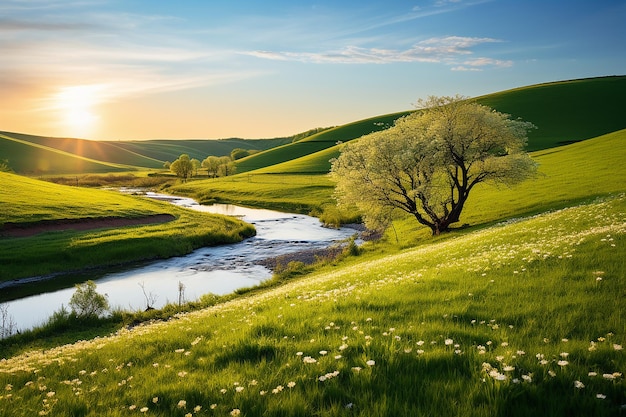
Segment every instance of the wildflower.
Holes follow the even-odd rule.
[[[220,390],[220,393],[225,394],[227,391],[227,389],[223,388]]]
[[[342,358],[342,355],[336,355],[335,354],[334,359],[338,360]]]
[[[284,387],[282,385],[278,385],[277,387],[272,390],[273,395],[274,394],[277,394],[283,391]]]
[[[581,381],[576,380],[575,382],[574,380],[574,387],[578,389],[582,389],[586,387],[585,386]]]
[[[177,375],[182,378],[186,376],[188,373],[186,371],[182,371],[177,374]]]
[[[52,391],[49,392],[45,395],[50,398],[56,395],[56,392]]]
[[[263,390],[262,390],[258,393],[262,396],[266,395],[267,391]]]
[[[614,351],[615,350],[617,350],[618,351],[623,349],[622,345],[618,344],[613,344]]]
[[[197,413],[202,409],[202,406],[200,405],[198,405],[194,407],[194,412]]]
[[[241,413],[240,409],[233,409],[230,413],[231,416],[239,416]]]
[[[592,371],[591,370],[588,374],[589,377],[593,377],[597,376],[597,372]]]
[[[373,360],[369,360],[365,363],[369,366],[373,366],[375,365],[375,361]]]
[[[616,377],[612,374],[605,373],[604,375],[603,373],[603,378],[609,380],[614,380],[615,378]]]
[[[182,353],[186,350],[183,348],[178,348],[180,349],[176,349],[175,352],[178,353]]]
[[[344,343],[345,344],[343,344],[338,348],[341,352],[342,351],[348,348],[348,345]]]
[[[5,386],[5,390],[7,391],[11,391],[13,389],[13,385],[12,384],[8,384]]]
[[[193,414],[191,413],[186,413],[184,417],[193,417]]]
[[[508,346],[508,342],[502,342],[501,345],[503,347],[507,347]]]
[[[557,362],[558,365],[562,367],[566,366],[570,363],[569,362],[565,360],[561,360]]]
[[[444,344],[447,346],[449,346],[453,344],[453,339],[447,338],[449,339],[445,339]]]
[[[288,381],[287,387],[291,389],[291,388],[295,387],[296,383],[294,381],[290,381],[289,383]]]
[[[258,381],[254,379],[250,381],[249,384],[251,386],[256,386],[258,383]]]
[[[303,354],[304,353],[300,351],[296,353],[296,356],[302,356]]]
[[[555,377],[556,375],[556,373],[554,371],[550,370],[549,369],[548,373],[551,377]]]
[[[136,409],[136,405],[132,404],[134,405],[131,405],[128,407],[131,411]]]
[[[606,395],[599,393],[597,395],[596,393],[596,398],[601,399],[606,399]]]
[[[309,356],[307,356],[303,358],[303,362],[307,364],[312,364],[317,362],[317,360]]]
[[[210,406],[210,410],[211,408],[212,410],[216,408],[217,406],[217,404],[211,404]]]
[[[525,382],[530,383],[532,382],[532,374],[526,374],[528,375],[524,374],[526,375],[522,375],[522,378]]]
[[[239,393],[243,391],[244,389],[245,388],[241,386],[237,386],[235,389],[236,392]]]
[[[363,369],[362,368],[357,366],[358,367],[352,367],[352,369],[353,371],[358,373],[359,372]]]
[[[328,354],[328,351],[324,350],[323,350],[318,353],[323,356],[324,356]]]
[[[561,354],[560,352],[560,356],[563,358],[567,358],[569,355],[570,354],[566,352],[562,352]]]
[[[503,367],[503,371],[507,372],[511,372],[515,370],[515,367],[513,366],[507,365]]]
[[[153,396],[152,401],[154,404],[158,403],[159,399],[158,397],[154,397]]]
[[[180,400],[177,405],[178,408],[186,408],[186,404],[187,404],[186,400]]]

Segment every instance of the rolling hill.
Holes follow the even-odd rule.
[[[337,143],[348,141],[389,126],[397,119],[412,112],[406,111],[397,113],[377,116],[325,130],[294,142],[292,138],[197,140],[100,141],[68,138],[55,138],[0,131],[0,160],[7,160],[10,167],[17,173],[29,175],[109,172],[161,168],[165,161],[172,161],[184,152],[202,161],[207,155],[226,156],[236,147],[260,152],[237,161],[237,171],[243,173],[261,169],[265,172],[318,173],[328,171],[330,159],[338,154]],[[626,128],[626,120],[623,116],[621,101],[626,94],[626,76],[610,76],[549,83],[523,87],[478,97],[476,101],[533,123],[539,128],[529,133],[528,151],[535,151],[587,139]]]
[[[626,94],[626,76],[615,76],[558,82],[524,87],[479,97],[476,101],[500,111],[533,123],[538,127],[528,133],[527,151],[536,151],[591,138],[626,128],[626,119],[623,115],[621,101]],[[256,169],[261,173],[287,172],[292,173],[314,173],[327,172],[330,166],[328,160],[338,155],[337,143],[351,140],[389,125],[398,118],[411,112],[402,112],[372,118],[337,127],[307,138],[305,143],[298,142],[269,150],[238,161],[238,172],[245,172]]]

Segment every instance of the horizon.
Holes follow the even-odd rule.
[[[34,135],[106,140],[273,138],[290,136],[313,128],[335,126],[367,118],[412,109],[415,102],[430,95],[461,95],[473,97],[536,84],[623,74],[626,64],[625,29],[621,23],[626,17],[626,4],[607,0],[592,3],[557,1],[546,4],[536,1],[519,4],[487,0],[437,0],[380,4],[373,2],[319,2],[303,5],[284,1],[224,3],[144,1],[130,3],[111,0],[78,1],[9,0],[0,5],[0,47],[5,58],[0,66],[0,130]]]

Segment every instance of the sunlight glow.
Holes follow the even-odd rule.
[[[84,136],[92,133],[99,119],[95,111],[95,106],[102,101],[101,94],[103,89],[103,85],[83,85],[77,86],[64,87],[54,96],[55,108],[59,111],[61,122],[71,135],[75,135]]]

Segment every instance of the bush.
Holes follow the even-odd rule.
[[[90,280],[84,283],[76,285],[76,291],[72,296],[69,304],[74,314],[79,317],[97,317],[109,310],[109,304],[106,296],[96,292],[96,284]]]

